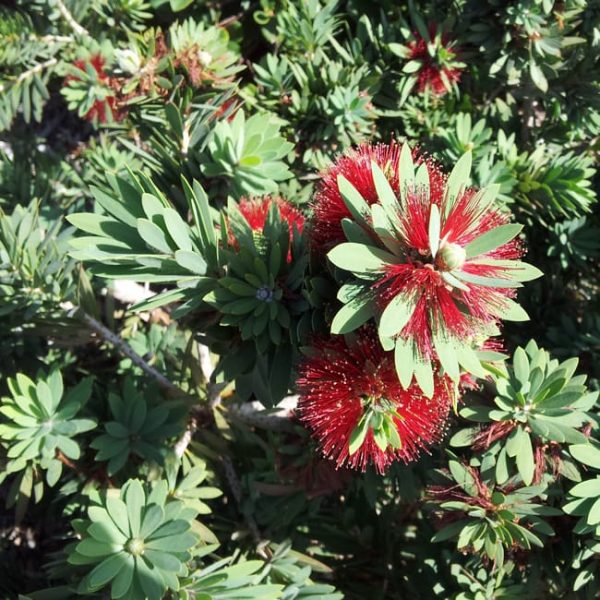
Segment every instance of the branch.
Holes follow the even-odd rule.
[[[127,357],[144,372],[155,380],[164,391],[173,396],[189,395],[172,382],[160,372],[150,365],[132,349],[130,345],[119,336],[97,320],[89,315],[81,307],[73,307],[68,312],[68,316],[78,318],[105,341],[111,344],[122,354]]]
[[[285,397],[273,410],[265,410],[261,403],[256,401],[235,405],[228,405],[228,413],[235,419],[252,426],[271,431],[288,432],[293,432],[295,426],[292,418],[297,405],[298,399],[297,395]]]
[[[82,36],[90,36],[89,32],[76,21],[62,0],[55,0],[58,9],[62,16],[75,33]]]
[[[56,64],[59,60],[56,58],[51,58],[44,62],[40,63],[24,72],[10,85],[18,85],[36,73]],[[7,87],[7,84],[0,84],[0,93],[4,92]]]
[[[225,475],[240,511],[245,517],[248,528],[257,547],[256,551],[263,559],[269,559],[263,548],[264,544],[257,524],[252,515],[247,511],[243,509],[242,487],[230,457],[224,455],[223,460]]]

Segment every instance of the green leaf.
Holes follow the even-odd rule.
[[[395,215],[398,208],[398,200],[387,178],[381,168],[373,161],[371,161],[371,167],[373,179],[380,204],[385,208],[387,214]]]
[[[140,529],[142,508],[145,504],[145,495],[142,484],[138,479],[128,481],[126,492],[125,490],[125,499],[127,510],[127,514],[129,523],[129,527],[132,537],[138,537]]]
[[[442,336],[438,334],[434,336],[434,344],[438,358],[446,374],[454,381],[459,381],[460,373],[455,344],[451,339]]]
[[[546,92],[548,91],[548,82],[545,76],[541,67],[530,57],[529,65],[530,75],[533,82],[541,91]]]
[[[107,558],[99,564],[92,570],[87,579],[90,587],[93,590],[97,590],[104,586],[116,576],[117,576],[122,568],[126,568],[127,562],[127,556],[124,552],[120,552]]]
[[[409,193],[412,193],[415,187],[415,175],[414,164],[412,158],[412,153],[409,145],[405,143],[402,147],[399,160],[399,175],[401,204],[406,205]]]
[[[600,521],[600,498],[598,498],[589,509],[587,517],[587,523],[592,526],[597,525]]]
[[[521,282],[530,281],[543,276],[543,272],[537,268],[527,263],[521,261],[513,260],[494,259],[483,257],[470,260],[470,264],[487,265],[504,270],[506,277]]]
[[[519,428],[517,429],[519,440],[519,448],[516,457],[516,462],[518,470],[523,480],[524,484],[528,486],[532,483],[535,470],[535,465],[532,445],[530,435],[523,429]]]
[[[520,347],[518,347],[515,352],[513,358],[513,368],[515,376],[523,388],[529,381],[530,370],[528,357],[525,351]]]
[[[135,567],[135,562],[132,555],[126,555],[126,562],[124,566],[114,577],[111,587],[111,598],[116,600],[124,597],[129,592],[133,578]]]
[[[363,444],[369,429],[369,421],[364,415],[359,422],[352,431],[350,436],[349,443],[349,454],[352,455],[358,451]]]
[[[418,359],[414,365],[414,372],[417,383],[427,398],[432,398],[434,393],[434,376],[432,366],[429,361]]]
[[[347,242],[339,244],[328,253],[329,260],[336,266],[347,271],[357,274],[371,274],[383,271],[387,265],[395,263],[397,259],[391,254],[378,248],[361,244]]]
[[[448,463],[448,467],[454,479],[463,489],[466,492],[471,496],[476,497],[477,495],[477,488],[473,476],[465,466],[456,460],[450,460]]]
[[[190,235],[190,229],[175,209],[168,208],[163,210],[163,218],[169,234],[177,246],[180,250],[189,251],[193,249],[192,243]]]
[[[529,320],[529,316],[523,308],[513,300],[509,298],[503,298],[502,303],[504,307],[497,306],[492,310],[496,315],[502,319],[516,322],[527,321]]]
[[[206,274],[207,264],[203,257],[195,252],[184,250],[179,250],[175,252],[175,260],[180,266],[189,271],[198,275],[202,275]]]
[[[417,360],[414,349],[413,342],[410,340],[403,340],[402,338],[398,337],[395,342],[395,352],[394,354],[395,366],[398,377],[401,384],[404,389],[408,389],[411,384]]]
[[[584,444],[577,444],[569,447],[569,451],[576,460],[581,463],[600,470],[600,449],[590,443],[586,443]]]
[[[443,204],[444,210],[444,217],[448,217],[455,203],[469,183],[472,163],[472,152],[467,152],[461,156],[450,173],[446,186]]]
[[[573,496],[581,498],[600,498],[600,478],[596,477],[595,479],[590,479],[576,485],[571,489],[569,493]]]
[[[108,513],[115,524],[123,534],[129,537],[131,534],[129,527],[127,507],[121,499],[112,497],[108,497],[106,501],[106,506]]]
[[[470,258],[490,252],[508,242],[518,235],[522,229],[522,225],[514,224],[505,224],[497,227],[487,232],[476,238],[465,247],[466,257]]]
[[[172,250],[163,231],[154,223],[146,219],[139,218],[137,221],[137,231],[148,246],[166,254],[171,254]]]
[[[331,324],[331,332],[334,334],[347,334],[361,326],[373,316],[373,306],[370,299],[364,296],[351,300],[341,308],[337,312]]]
[[[461,344],[455,347],[456,356],[459,364],[468,372],[480,378],[484,378],[487,374],[485,370],[482,366],[479,358],[474,350],[465,344]]]
[[[367,225],[370,212],[369,206],[368,204],[352,184],[342,175],[338,175],[337,181],[338,185],[338,188],[346,206],[353,217],[359,224]]]
[[[379,335],[386,337],[393,337],[401,332],[409,321],[415,309],[415,301],[400,292],[388,303],[381,316],[379,327]]]
[[[523,285],[518,281],[507,278],[508,279],[500,278],[493,278],[474,274],[464,271],[455,270],[453,272],[456,277],[462,280],[472,284],[495,288],[519,288]]]
[[[436,255],[439,248],[441,224],[440,219],[440,214],[438,206],[434,204],[431,205],[428,230],[429,244],[432,257],[435,258]]]

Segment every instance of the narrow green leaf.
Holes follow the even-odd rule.
[[[192,241],[190,235],[190,228],[183,220],[177,211],[171,208],[163,209],[163,218],[169,234],[176,245],[180,250],[189,251],[193,249]]]
[[[338,175],[337,181],[338,185],[338,188],[346,206],[355,220],[360,224],[367,225],[370,212],[368,204],[352,184],[342,175]]]
[[[429,240],[429,245],[432,257],[435,258],[436,255],[439,248],[441,224],[440,218],[440,214],[438,206],[434,204],[431,205],[428,230]]]
[[[393,214],[398,210],[398,199],[382,169],[372,160],[371,165],[372,174],[378,198],[383,207]]]
[[[387,265],[393,264],[398,260],[391,254],[378,248],[361,244],[347,242],[339,244],[328,253],[328,257],[333,264],[338,267],[347,271],[357,274],[372,274],[383,271]]]
[[[404,143],[402,147],[399,160],[399,171],[400,193],[401,203],[406,206],[408,194],[413,192],[415,187],[415,175],[414,164],[412,158],[412,152],[408,144]]]
[[[395,342],[395,353],[394,355],[396,371],[398,375],[400,383],[404,389],[408,389],[411,384],[417,358],[415,355],[413,343],[409,340],[403,340],[402,338],[398,337]]]
[[[149,247],[156,249],[167,254],[171,254],[172,250],[163,231],[155,224],[149,220],[141,218],[137,220],[137,229],[139,234]]]
[[[569,451],[576,460],[581,463],[600,470],[600,449],[590,443],[584,444],[577,444],[569,447]]]
[[[331,331],[334,334],[347,334],[361,326],[373,316],[373,306],[371,301],[366,297],[356,298],[351,300],[341,308],[337,312],[332,322]]]
[[[455,344],[452,340],[437,334],[439,335],[434,335],[434,344],[438,358],[446,374],[454,381],[459,381],[460,373]]]
[[[528,357],[525,351],[520,347],[518,347],[515,352],[513,358],[513,368],[516,379],[524,387],[529,381],[530,370]]]
[[[492,251],[511,240],[520,233],[522,229],[522,225],[516,224],[505,224],[497,227],[487,232],[476,238],[465,247],[466,257],[470,258],[484,254]]]
[[[414,300],[401,293],[395,296],[388,304],[382,313],[379,328],[380,335],[387,337],[393,337],[401,332],[410,319],[415,309],[415,304]]]
[[[444,210],[444,217],[447,218],[451,211],[455,203],[469,183],[472,163],[472,152],[467,152],[457,161],[448,178],[446,186],[443,204]]]
[[[352,455],[358,451],[362,445],[365,439],[369,429],[369,424],[368,420],[363,416],[355,428],[352,430],[349,441],[349,454]]]
[[[206,274],[207,267],[206,260],[196,252],[184,250],[179,250],[175,252],[175,260],[180,266],[189,271],[198,275],[202,275]]]
[[[417,383],[426,397],[428,398],[432,398],[434,393],[434,376],[432,366],[429,361],[418,359],[414,365],[414,372]]]
[[[525,485],[529,486],[532,482],[535,471],[535,465],[532,445],[530,435],[523,429],[520,428],[516,430],[519,431],[519,449],[516,455],[516,461],[517,467]]]

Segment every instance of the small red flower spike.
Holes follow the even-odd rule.
[[[452,403],[452,383],[446,378],[435,376],[435,389],[431,398],[426,398],[415,384],[404,390],[397,377],[392,354],[384,352],[373,329],[363,327],[354,341],[348,344],[342,336],[315,340],[309,355],[301,366],[297,384],[300,396],[298,408],[301,420],[308,425],[320,443],[324,455],[334,461],[338,467],[345,466],[363,471],[372,463],[380,474],[394,461],[401,460],[407,463],[416,459],[422,451],[428,452],[430,447],[442,438]]]

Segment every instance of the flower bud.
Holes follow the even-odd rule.
[[[140,70],[141,64],[141,58],[137,51],[130,49],[119,49],[115,51],[115,56],[120,70],[131,75],[135,74]]]
[[[213,59],[212,55],[208,52],[203,50],[199,50],[201,51],[198,51],[198,59],[202,66],[206,67],[211,63]]]
[[[436,258],[436,264],[437,268],[443,271],[450,271],[461,268],[464,264],[466,259],[466,250],[461,246],[454,243],[446,243],[438,252]]]

